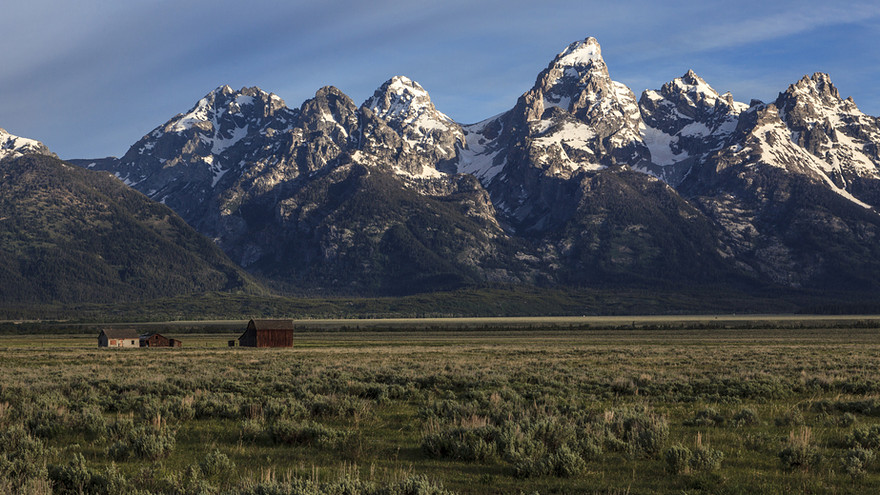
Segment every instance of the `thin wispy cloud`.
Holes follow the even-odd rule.
[[[775,2],[769,5],[757,2],[738,3],[735,8],[712,3],[677,2],[690,5],[682,8],[676,17],[664,18],[668,11],[661,12],[650,6],[644,6],[647,15],[656,14],[656,22],[641,31],[640,35],[622,43],[619,50],[633,61],[654,59],[658,57],[681,57],[694,54],[735,49],[746,49],[752,45],[798,35],[805,35],[831,27],[853,24],[874,25],[880,22],[880,4],[873,3],[839,4],[828,5],[824,2]],[[741,56],[748,57],[750,52],[742,52]]]
[[[0,22],[0,39],[8,49],[0,52],[0,127],[43,141],[66,158],[123,153],[128,145],[178,112],[185,111],[203,95],[220,84],[262,86],[296,107],[323,85],[336,85],[359,103],[388,78],[400,74],[414,78],[430,91],[439,109],[462,122],[475,122],[510,108],[557,52],[571,42],[591,35],[598,38],[614,78],[632,86],[635,92],[658,86],[693,67],[719,90],[731,89],[740,98],[767,97],[805,73],[828,69],[866,111],[880,113],[873,82],[880,76],[875,36],[880,19],[880,6],[870,2],[731,2],[684,0],[623,0],[613,3],[594,1],[457,0],[281,2],[261,0],[251,2],[154,0],[57,2],[50,0],[12,0],[4,5]],[[859,45],[859,54],[852,55],[815,45],[815,39],[825,37],[833,48]],[[757,80],[760,94],[752,95]]]
[[[880,4],[849,6],[839,6],[831,5],[813,6],[806,4],[801,7],[771,14],[762,13],[757,17],[713,25],[702,26],[687,35],[677,37],[680,46],[690,51],[703,51],[732,48],[781,38],[804,33],[830,26],[845,24],[868,22],[880,18]]]

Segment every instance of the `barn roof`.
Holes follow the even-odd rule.
[[[104,329],[102,331],[107,338],[112,339],[139,339],[139,334],[133,329]]]
[[[292,330],[294,329],[292,320],[276,319],[253,319],[254,327],[257,330]]]

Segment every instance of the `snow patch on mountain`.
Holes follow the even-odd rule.
[[[553,125],[547,126],[544,131],[536,136],[532,143],[533,149],[543,149],[541,154],[537,158],[537,163],[542,166],[549,165],[554,161],[564,166],[567,171],[586,170],[597,170],[605,167],[597,162],[593,147],[596,136],[594,129],[585,123],[572,119]],[[557,176],[561,170],[556,172]]]
[[[176,119],[170,126],[165,128],[170,132],[184,132],[192,128],[194,125],[211,120],[211,110],[207,98],[202,98],[192,110]]]
[[[501,154],[502,149],[495,139],[488,138],[485,134],[487,127],[498,127],[494,130],[496,138],[504,127],[501,118],[504,114],[500,114],[483,121],[463,127],[466,141],[464,148],[459,151],[458,173],[462,173],[474,175],[484,184],[491,182],[504,168],[506,161]]]
[[[228,171],[229,169],[212,168],[213,174],[212,182],[211,187],[214,188],[217,184]]]
[[[215,155],[219,155],[229,148],[233,146],[243,139],[248,136],[248,130],[249,126],[245,124],[245,126],[232,129],[230,137],[223,137],[219,132],[215,133],[215,137],[212,141],[212,147],[211,152]]]
[[[253,105],[254,103],[254,97],[250,95],[240,95],[235,98],[235,103],[240,106]]]
[[[415,179],[422,179],[439,178],[444,176],[445,174],[432,167],[422,167],[421,172],[415,173],[405,170],[399,167],[394,167],[394,171],[396,174]]]
[[[679,136],[675,136],[667,134],[659,129],[643,125],[641,128],[642,137],[651,154],[651,161],[656,164],[663,166],[670,165],[688,158],[690,155],[678,146]]]
[[[535,144],[542,146],[560,145],[564,143],[571,147],[583,150],[592,153],[592,150],[589,148],[590,140],[595,137],[595,132],[590,126],[578,121],[569,121],[559,125],[548,129],[543,135],[539,135],[534,141]]]
[[[114,175],[119,179],[126,185],[130,187],[135,187],[138,183],[142,182],[143,179],[139,180],[133,180],[128,176],[124,176],[124,178],[120,172],[115,172]]]

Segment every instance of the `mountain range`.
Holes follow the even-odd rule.
[[[874,292],[880,289],[880,154],[880,120],[862,113],[851,99],[843,99],[826,74],[807,76],[788,87],[773,102],[736,102],[729,93],[720,94],[692,71],[640,96],[611,77],[595,38],[567,45],[538,75],[534,84],[504,113],[474,124],[459,124],[436,108],[424,87],[404,76],[393,77],[359,105],[335,87],[324,87],[297,108],[258,88],[218,87],[189,109],[150,131],[119,158],[69,160],[88,171],[109,171],[127,185],[178,214],[190,226],[214,242],[234,264],[283,292],[368,295],[405,294],[488,284],[541,287],[639,287],[666,291],[689,285]],[[13,155],[31,152],[51,153],[42,145],[0,132],[0,151]]]

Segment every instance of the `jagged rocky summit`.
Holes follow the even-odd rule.
[[[509,111],[476,124],[461,125],[435,108],[426,89],[403,75],[387,80],[360,106],[335,87],[324,87],[296,109],[258,88],[216,88],[190,109],[149,132],[121,158],[75,161],[82,166],[112,171],[128,185],[171,207],[249,271],[285,287],[326,292],[405,293],[484,283],[589,286],[628,285],[663,287],[694,283],[878,289],[878,174],[879,119],[862,114],[851,99],[842,99],[826,74],[815,74],[792,85],[773,102],[744,104],[716,91],[693,71],[638,96],[611,77],[596,39],[590,38],[570,44],[552,60]]]

